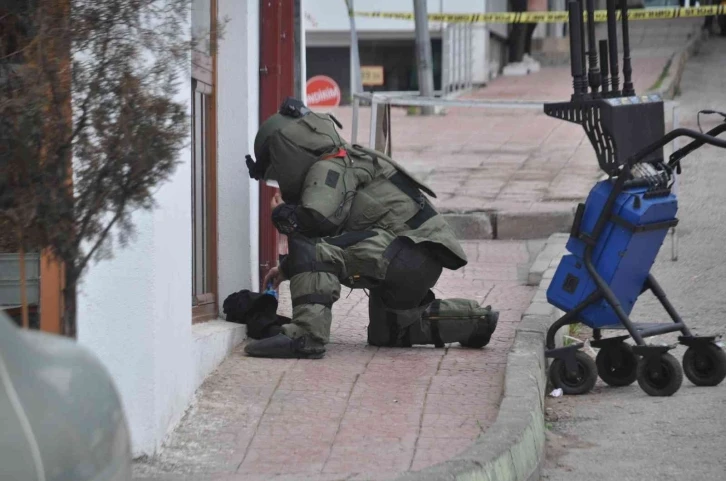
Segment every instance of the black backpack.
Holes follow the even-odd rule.
[[[255,340],[273,336],[281,332],[280,326],[291,322],[290,318],[276,314],[278,303],[277,299],[271,295],[252,292],[248,290],[242,290],[228,296],[223,302],[223,311],[228,321],[247,325],[247,335]]]

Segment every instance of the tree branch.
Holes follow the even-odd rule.
[[[73,274],[70,276],[72,281],[74,282],[78,279],[90,260],[106,239],[110,231],[123,214],[125,207],[125,201],[117,210],[113,218],[109,222],[100,235],[93,247],[81,261],[73,270]]]
[[[82,241],[86,234],[86,230],[93,216],[98,210],[102,204],[102,203],[108,196],[108,191],[104,191],[101,184],[103,180],[107,178],[108,168],[101,168],[93,184],[93,201],[90,202],[94,205],[88,207],[85,215],[82,220],[77,236],[79,243]],[[75,201],[76,205],[79,201]]]
[[[62,157],[67,149],[69,149],[75,139],[86,125],[89,105],[93,90],[89,88],[89,90],[81,105],[81,111],[82,113],[77,124],[73,130],[68,140],[59,147],[57,154]],[[102,78],[105,74],[109,62],[107,58],[108,47],[111,41],[110,28],[105,29],[105,35],[101,50],[101,56],[96,77],[89,85],[94,85],[101,81]]]

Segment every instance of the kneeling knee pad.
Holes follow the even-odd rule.
[[[371,293],[369,303],[369,312],[370,322],[368,328],[368,340],[369,344],[377,346],[402,347],[409,347],[415,344],[431,344],[429,331],[423,328],[423,316],[434,300],[434,295],[431,291],[417,307],[410,309],[394,309],[386,306],[381,296]]]

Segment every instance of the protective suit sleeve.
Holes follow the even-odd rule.
[[[301,203],[295,210],[299,231],[308,236],[326,236],[336,234],[347,219],[358,184],[358,180],[352,170],[345,165],[345,159],[317,161],[309,170],[305,180],[301,197]]]

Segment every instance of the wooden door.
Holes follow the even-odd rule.
[[[295,77],[295,51],[294,32],[295,2],[288,0],[260,0],[260,123],[278,111],[280,105],[285,98],[294,95]],[[259,262],[260,283],[269,269],[277,265],[278,249],[278,235],[271,221],[270,201],[278,189],[260,183]]]

